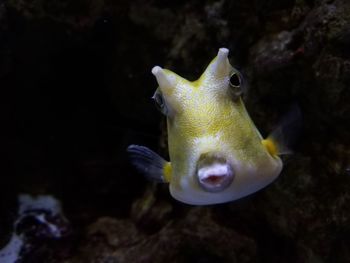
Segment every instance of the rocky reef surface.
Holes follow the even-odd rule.
[[[10,0],[0,2],[0,74],[1,158],[0,247],[6,247],[14,233],[23,233],[13,227],[17,214],[19,194],[35,196],[50,195],[60,200],[65,216],[64,227],[71,230],[64,235],[35,235],[37,222],[27,221],[23,228],[31,233],[31,245],[20,251],[17,262],[72,263],[162,262],[350,262],[350,84],[350,2],[346,0],[304,0],[170,1],[146,0],[142,1],[72,0]],[[289,106],[297,103],[303,114],[303,129],[293,154],[285,158],[285,167],[279,179],[269,187],[244,199],[222,205],[199,207],[186,206],[171,199],[166,186],[150,184],[129,165],[125,151],[127,145],[133,143],[146,145],[166,156],[166,138],[165,123],[150,99],[157,85],[149,70],[156,64],[169,68],[189,79],[196,79],[220,47],[229,47],[231,62],[244,74],[247,84],[244,97],[249,113],[263,135],[268,134]]]

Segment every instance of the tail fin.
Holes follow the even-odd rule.
[[[168,182],[169,180],[167,173],[166,173],[170,166],[170,163],[168,162],[156,153],[146,147],[137,145],[130,145],[127,149],[131,163],[137,168],[137,170],[144,174],[147,178],[157,182]]]
[[[296,140],[301,132],[302,124],[302,116],[301,111],[298,105],[294,103],[291,107],[285,116],[281,120],[277,126],[266,139],[262,141],[262,142],[270,153],[272,155],[282,155],[291,154],[292,152],[291,148],[295,145]]]

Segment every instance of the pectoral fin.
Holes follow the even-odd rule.
[[[137,145],[130,145],[127,149],[131,162],[135,167],[149,179],[158,182],[170,182],[172,170],[170,161],[168,162],[156,153],[146,147]]]
[[[293,105],[287,113],[282,119],[279,124],[266,139],[262,140],[262,144],[266,147],[267,151],[273,156],[280,155],[291,154],[292,150],[291,149],[295,142],[301,130],[302,115],[300,109],[297,105]]]

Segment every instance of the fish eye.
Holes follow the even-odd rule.
[[[157,90],[152,98],[154,99],[156,107],[162,114],[167,115],[167,109],[163,96],[159,90]]]
[[[234,69],[234,70],[230,77],[229,84],[230,88],[229,91],[231,95],[232,99],[236,101],[242,94],[243,93],[244,85],[242,75],[238,71]]]
[[[240,74],[238,72],[234,72],[230,77],[230,85],[234,87],[240,87],[241,85],[242,80]]]

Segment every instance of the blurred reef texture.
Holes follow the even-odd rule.
[[[70,232],[58,237],[35,235],[28,221],[24,229],[30,229],[36,245],[21,251],[18,262],[72,263],[213,262],[350,262],[350,0],[268,0],[174,1],[48,0],[8,0],[0,2],[0,66],[1,166],[0,246],[4,248],[11,238],[18,209],[17,199],[20,194],[53,196],[61,202]],[[284,170],[277,181],[262,191],[236,202],[215,206],[193,207],[178,203],[169,196],[167,186],[150,184],[128,164],[125,150],[128,144],[143,144],[167,156],[165,123],[150,99],[157,85],[149,70],[156,64],[172,69],[186,78],[196,79],[220,47],[229,47],[231,62],[244,73],[248,84],[244,98],[249,112],[263,136],[268,133],[291,104],[298,103],[303,113],[304,128],[293,155],[286,158]]]

